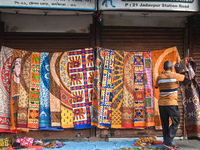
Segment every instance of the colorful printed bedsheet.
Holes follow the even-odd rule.
[[[143,70],[144,72],[143,59],[143,52],[135,52],[134,55],[134,81],[135,85],[134,92],[134,125],[135,127],[139,127],[144,128],[145,126],[145,112],[144,95],[144,77]]]
[[[91,127],[91,121],[90,112],[92,101],[93,90],[94,72],[94,66],[93,49],[91,48],[85,48],[87,49],[82,49],[68,52],[69,73],[70,74],[71,84],[71,95],[73,107],[74,121],[74,129],[88,128]]]
[[[16,132],[11,130],[10,129],[10,84],[11,86],[10,79],[10,71],[12,64],[12,59],[13,49],[1,46],[0,57],[0,132]]]
[[[197,67],[195,61],[191,58],[185,58],[176,64],[175,68],[178,73],[182,73],[185,74],[185,78],[183,82],[180,83],[180,87],[182,95],[183,100],[184,112],[185,126],[187,134],[188,139],[195,139],[200,140],[200,115],[199,117],[200,111],[200,103],[199,96],[200,90],[196,75]]]
[[[171,47],[173,48],[170,48],[162,50],[152,51],[152,63],[153,81],[153,86],[154,100],[154,104],[155,122],[155,129],[159,130],[162,129],[161,122],[160,118],[158,104],[159,94],[160,92],[158,91],[160,90],[155,88],[155,83],[158,75],[159,75],[164,71],[163,66],[165,61],[169,60],[170,61],[174,64],[180,61],[180,57],[178,51],[176,47]]]
[[[111,125],[111,118],[112,106],[113,90],[112,76],[114,71],[114,65],[115,51],[111,50],[105,50],[105,58],[103,74],[102,84],[101,93],[101,102],[100,107],[101,105],[100,116],[100,126],[110,127]]]
[[[154,115],[154,102],[152,82],[152,52],[150,51],[146,52],[143,52],[143,56],[144,70],[144,92],[145,108],[145,115],[146,123],[146,127],[153,126],[155,126]]]
[[[45,129],[51,126],[50,109],[50,100],[49,83],[49,53],[46,53],[42,52],[40,58],[40,96],[39,115],[39,129]]]
[[[63,52],[61,53],[60,62],[60,80],[61,84],[60,85],[61,91],[60,95],[61,103],[61,126],[64,128],[73,128],[74,126],[73,114],[73,110],[71,94],[71,82],[69,74],[69,68],[68,70],[69,65],[68,61],[69,61],[68,57],[68,53],[67,52]]]
[[[130,52],[125,52],[124,55],[124,77],[123,94],[122,112],[122,127],[125,128],[134,128],[134,91],[135,87],[134,80],[134,53]]]
[[[12,60],[11,75],[11,87],[10,102],[11,102],[10,104],[11,116],[10,129],[12,130],[16,130],[17,124],[17,117],[18,105],[20,90],[20,81],[21,65],[21,50],[18,50],[14,49],[13,52]]]
[[[40,89],[40,53],[38,52],[32,52],[31,57],[31,63],[30,80],[29,102],[28,117],[28,127],[34,129],[39,127],[39,107]]]
[[[21,65],[20,88],[19,101],[18,106],[17,123],[17,129],[20,130],[28,130],[28,112],[29,98],[30,82],[30,78],[31,60],[31,51],[24,51],[20,52],[22,53]]]
[[[100,123],[100,103],[101,91],[102,83],[103,71],[105,55],[105,49],[100,47],[99,49],[98,47],[96,51],[95,64],[94,81],[93,86],[93,95],[92,99],[91,116],[91,125],[94,125],[98,127],[99,128],[101,128]]]
[[[49,54],[50,68],[49,77],[49,81],[50,89],[49,87],[50,93],[50,103],[51,121],[51,126],[61,126],[61,116],[60,111],[61,113],[60,106],[60,67],[59,63],[60,59],[60,52],[54,52],[56,53],[51,53]]]
[[[123,84],[124,66],[124,52],[122,51],[115,51],[114,69],[113,80],[113,92],[112,107],[112,111],[111,118],[112,116],[111,128],[121,128],[122,113],[121,109],[123,100]]]

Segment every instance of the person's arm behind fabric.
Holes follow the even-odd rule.
[[[184,81],[185,77],[185,75],[177,73],[176,74],[176,80],[177,82],[181,82]]]
[[[158,82],[159,78],[158,76],[156,80],[155,86],[156,90],[158,87]]]

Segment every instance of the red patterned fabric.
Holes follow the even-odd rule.
[[[15,132],[16,134],[16,131],[10,130],[10,84],[11,86],[10,77],[10,71],[12,64],[12,57],[13,49],[5,47],[1,47],[0,58],[0,132]]]

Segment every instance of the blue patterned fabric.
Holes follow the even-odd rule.
[[[112,77],[114,69],[114,63],[115,51],[111,50],[106,50],[105,54],[105,58],[103,74],[102,84],[101,95],[101,100],[100,121],[100,126],[104,126],[109,127],[111,126],[111,122],[112,104],[112,96],[113,88]]]
[[[50,100],[49,83],[49,53],[45,53],[43,52],[41,53],[40,64],[41,67],[40,72],[40,100],[39,117],[39,129],[45,128],[51,126],[50,109]]]
[[[59,131],[64,130],[63,128],[59,127],[52,127],[51,125],[50,108],[50,100],[49,83],[49,53],[42,52],[40,58],[40,92],[40,98],[39,115],[39,129],[42,130],[46,130]]]

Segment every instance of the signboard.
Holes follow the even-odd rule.
[[[199,9],[199,0],[99,0],[99,9],[102,10],[151,10],[168,11],[198,11]]]
[[[13,7],[30,8],[36,8],[53,9],[65,9],[82,10],[96,10],[96,0],[0,0],[0,7]]]

